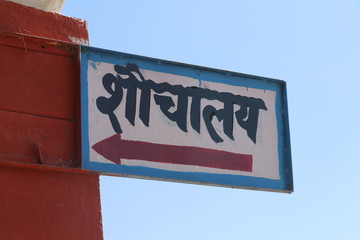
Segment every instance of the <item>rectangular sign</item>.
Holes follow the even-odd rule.
[[[104,174],[221,186],[284,192],[292,192],[293,188],[286,94],[286,85],[283,81],[156,59],[82,46],[81,52],[82,134],[82,168]]]

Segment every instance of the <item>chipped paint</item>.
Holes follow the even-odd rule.
[[[87,45],[87,46],[89,45],[89,41],[86,39],[74,37],[73,36],[69,36],[68,38],[70,41],[80,45]]]

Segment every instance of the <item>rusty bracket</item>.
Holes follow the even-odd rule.
[[[40,144],[39,144],[35,146],[36,151],[38,155],[38,161],[40,164],[44,164],[42,153],[41,149],[42,145]]]

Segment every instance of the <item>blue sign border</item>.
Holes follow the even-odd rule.
[[[106,175],[116,175],[140,178],[153,179],[209,185],[270,191],[284,192],[291,193],[293,190],[293,183],[290,140],[286,86],[284,81],[280,80],[239,73],[198,66],[152,58],[107,50],[85,46],[81,46],[80,60],[81,62],[81,97],[82,137],[82,168],[88,170],[100,173]],[[92,162],[90,160],[89,130],[88,119],[88,84],[87,80],[88,64],[88,60],[123,65],[129,62],[135,63],[142,69],[144,69],[194,78],[198,78],[200,74],[207,81],[223,83],[231,85],[268,90],[276,91],[276,111],[278,134],[279,172],[280,176],[280,180],[248,176],[240,176],[236,175],[193,172],[182,172],[156,169],[138,166],[129,166]]]

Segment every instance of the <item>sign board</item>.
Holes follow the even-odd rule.
[[[104,174],[221,186],[285,192],[292,192],[292,176],[285,82],[278,80],[207,68],[82,46],[81,53],[82,103],[82,168]]]

